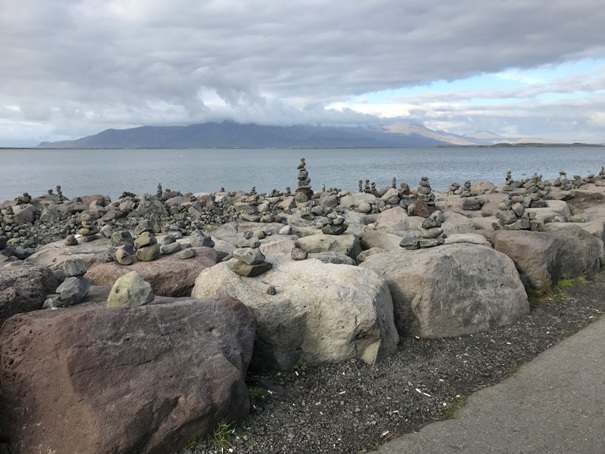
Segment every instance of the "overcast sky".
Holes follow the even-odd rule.
[[[388,121],[409,121],[459,134],[486,130],[506,136],[596,141],[605,141],[605,7],[600,0],[358,0],[217,0],[0,0],[0,146],[34,145],[43,140],[72,139],[104,130],[145,125],[180,125],[226,119],[264,124],[328,123],[372,123]]]

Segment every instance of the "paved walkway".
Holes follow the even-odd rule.
[[[457,412],[454,419],[429,424],[419,431],[390,441],[372,454],[450,454],[481,454],[494,453],[535,454],[550,453],[605,454],[605,316],[571,337],[542,353],[512,376],[499,384],[482,390],[470,396],[466,405]]]

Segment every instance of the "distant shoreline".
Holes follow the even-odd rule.
[[[315,147],[287,147],[282,149],[293,150],[317,150],[322,149],[331,150],[354,149],[413,149],[424,148],[429,149],[436,148],[440,149],[447,148],[533,148],[553,147],[560,148],[577,148],[582,147],[605,148],[605,144],[594,144],[577,142],[574,143],[504,143],[473,145],[451,145],[403,147],[373,146],[355,146],[357,147],[345,146]],[[238,149],[257,150],[277,149],[276,147],[258,148],[232,147],[219,148],[217,147],[116,147],[8,147],[0,146],[0,150],[107,150],[158,150],[162,149],[187,150],[195,149],[206,150],[215,150],[219,149],[232,150]]]

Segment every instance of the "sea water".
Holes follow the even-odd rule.
[[[104,194],[115,200],[125,191],[141,194],[156,194],[158,182],[164,187],[183,192],[215,192],[223,188],[229,191],[250,191],[254,186],[258,192],[266,192],[276,189],[283,192],[289,186],[293,192],[297,185],[297,167],[301,158],[305,158],[313,190],[319,191],[322,184],[347,191],[357,191],[359,180],[374,182],[378,188],[389,187],[393,176],[415,188],[421,176],[428,176],[433,190],[444,191],[454,181],[462,184],[466,181],[489,181],[497,185],[504,182],[506,172],[511,170],[513,179],[520,180],[537,173],[548,179],[555,179],[561,170],[566,171],[569,177],[597,174],[605,164],[605,147],[532,147],[462,148],[347,149],[124,149],[118,150],[92,149],[0,149],[0,201],[13,198],[25,192],[37,197],[60,184],[64,195],[70,198],[90,194]]]

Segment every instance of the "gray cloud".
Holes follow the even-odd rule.
[[[343,113],[323,109],[327,104],[365,93],[518,68],[526,68],[584,58],[605,58],[602,27],[605,22],[605,10],[589,0],[537,2],[497,1],[430,2],[411,0],[377,0],[370,2],[353,2],[342,0],[292,0],[288,2],[224,0],[203,2],[192,0],[23,0],[0,3],[0,132],[9,140],[75,137],[109,127],[128,127],[143,124],[180,124],[226,118],[264,123],[294,123],[302,121],[349,122],[367,121],[369,117],[350,111]],[[583,82],[570,80],[568,90]],[[532,94],[519,92],[520,99]]]

